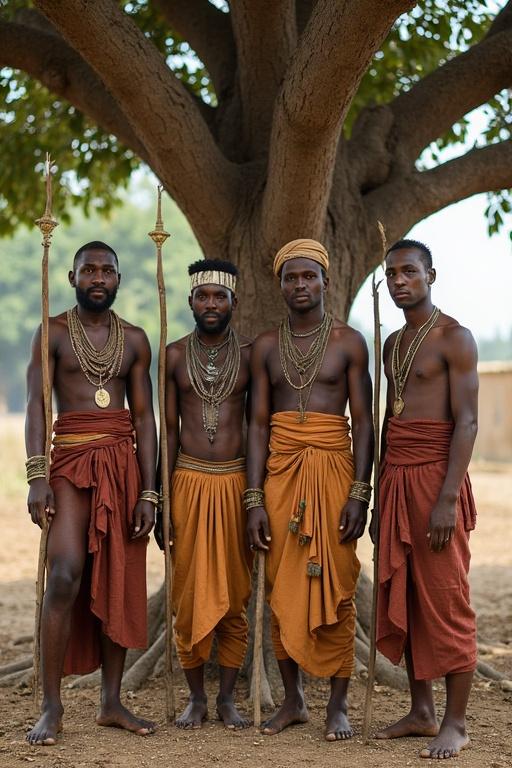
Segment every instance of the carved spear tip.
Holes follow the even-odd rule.
[[[46,199],[45,210],[43,216],[37,219],[35,223],[39,228],[43,236],[43,245],[48,246],[54,229],[59,223],[53,218],[52,211],[52,162],[50,154],[47,151],[44,166],[44,174],[46,185]]]
[[[157,184],[157,215],[155,229],[148,234],[154,242],[157,247],[162,245],[170,235],[164,228],[161,210],[161,196],[163,188],[163,185]]]

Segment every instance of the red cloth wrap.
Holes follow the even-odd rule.
[[[114,642],[126,648],[145,648],[147,644],[146,561],[147,538],[131,541],[130,535],[133,513],[140,490],[140,474],[134,447],[134,430],[129,411],[121,410],[67,412],[60,414],[54,425],[55,435],[107,433],[109,437],[75,446],[53,445],[50,481],[54,490],[58,488],[59,480],[65,479],[79,489],[90,489],[90,520],[88,534],[88,556],[84,570],[79,594],[73,609],[71,633],[64,668],[64,674],[85,674],[99,667],[101,660],[100,631]],[[67,513],[63,508],[58,514]]]
[[[468,576],[470,558],[469,533],[475,527],[476,513],[469,476],[465,475],[457,502],[457,517],[455,531],[451,541],[441,552],[432,552],[429,547],[428,533],[430,514],[438,498],[447,470],[453,423],[428,420],[403,420],[393,417],[388,421],[387,448],[380,481],[379,591],[378,596],[377,648],[395,664],[399,663],[409,637],[415,679],[433,679],[450,673],[472,671],[476,664],[476,630],[475,615],[470,606]]]

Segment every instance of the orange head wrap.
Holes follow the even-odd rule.
[[[281,248],[276,255],[274,261],[273,270],[275,275],[279,275],[284,263],[292,259],[301,257],[310,259],[320,264],[326,272],[329,267],[329,261],[328,254],[324,246],[317,241],[310,239],[296,239],[288,243]]]

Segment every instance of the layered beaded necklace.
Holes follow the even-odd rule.
[[[77,305],[67,312],[67,323],[72,347],[82,370],[88,382],[97,388],[94,399],[99,408],[107,408],[110,402],[110,396],[104,385],[119,374],[124,354],[124,330],[119,317],[114,311],[109,310],[110,325],[108,338],[105,345],[101,350],[97,350],[90,341],[83,325],[79,318]]]
[[[434,307],[433,311],[425,323],[419,328],[410,345],[401,364],[399,358],[400,343],[407,327],[405,324],[399,331],[395,340],[392,351],[392,373],[395,392],[395,398],[393,404],[393,412],[395,416],[399,416],[403,412],[405,405],[403,394],[409,373],[415,356],[421,344],[429,332],[434,326],[440,314],[439,308]]]
[[[304,422],[306,419],[305,414],[313,385],[317,377],[323,362],[333,322],[333,315],[325,313],[321,324],[311,331],[303,334],[292,333],[289,317],[282,321],[279,330],[279,349],[281,366],[287,383],[298,392],[298,401],[299,421]],[[305,337],[318,334],[306,352],[302,352],[293,341],[293,337]],[[291,365],[294,369],[299,379],[298,385],[292,380],[289,368]]]
[[[202,407],[203,427],[208,436],[209,441],[213,444],[218,425],[220,404],[232,394],[239,374],[241,356],[239,340],[234,330],[230,327],[225,341],[218,345],[205,345],[199,338],[197,329],[188,336],[186,348],[186,361],[187,373],[195,393],[202,400]],[[223,363],[217,364],[218,353],[226,346],[226,355]]]

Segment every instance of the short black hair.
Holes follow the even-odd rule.
[[[191,275],[204,271],[211,271],[215,270],[231,274],[237,277],[239,276],[239,272],[236,266],[232,263],[228,261],[209,259],[202,259],[190,264],[188,268],[188,274]]]
[[[411,239],[401,239],[393,244],[388,250],[386,254],[386,258],[391,252],[403,249],[415,249],[419,251],[421,260],[427,270],[432,269],[433,265],[432,254],[429,248],[423,243],[419,241]]]
[[[91,250],[101,250],[109,252],[115,257],[116,266],[119,270],[119,262],[118,257],[116,253],[111,246],[101,241],[91,241],[81,246],[77,251],[74,256],[73,261],[73,266],[74,268],[77,261],[83,252]]]

